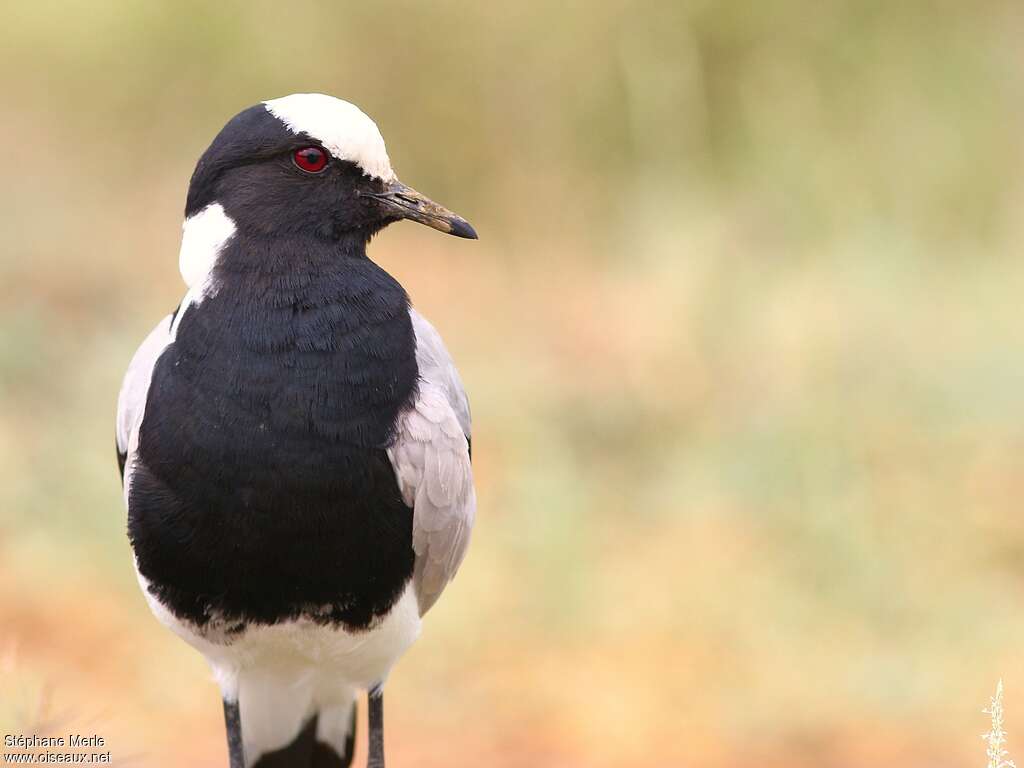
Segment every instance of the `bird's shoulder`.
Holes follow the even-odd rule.
[[[444,396],[451,407],[467,441],[471,441],[471,412],[468,396],[457,368],[439,333],[432,323],[414,308],[409,309],[416,340],[416,357],[420,380],[428,386],[436,387]]]
[[[475,517],[476,501],[470,453],[470,417],[468,399],[457,370],[436,329],[413,309],[411,313],[417,340],[417,360],[420,378],[416,395],[411,406],[398,417],[394,441],[388,451],[404,501],[413,511],[413,548],[415,552],[414,586],[421,614],[430,608],[456,573],[465,555]]]
[[[156,361],[173,340],[171,330],[174,314],[169,314],[162,319],[145,338],[134,354],[124,375],[118,397],[115,433],[115,438],[119,462],[121,466],[122,476],[129,453],[134,451]]]

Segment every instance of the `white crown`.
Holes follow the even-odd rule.
[[[380,131],[374,122],[356,106],[346,101],[323,94],[305,92],[263,102],[268,111],[284,123],[295,134],[303,132],[320,142],[334,157],[354,163],[362,169],[365,174],[389,182],[397,178],[392,169]]]

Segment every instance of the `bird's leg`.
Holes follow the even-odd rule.
[[[239,706],[238,701],[230,702],[224,698],[223,706],[229,757],[229,768],[245,768],[241,729]]]
[[[383,684],[377,684],[368,691],[368,718],[369,744],[367,768],[385,768],[383,729]]]

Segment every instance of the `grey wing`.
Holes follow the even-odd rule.
[[[144,413],[153,370],[157,360],[173,339],[170,332],[172,316],[168,315],[150,333],[135,353],[126,372],[119,395],[115,431],[115,437],[119,463],[125,488],[128,487],[127,476],[131,470],[132,460],[137,449],[138,434]]]
[[[469,402],[460,376],[439,334],[432,324],[412,308],[410,311],[417,342],[416,356],[421,378],[440,387],[448,400],[467,439],[471,443],[471,416]]]
[[[414,405],[400,417],[395,442],[388,451],[404,501],[413,508],[413,546],[415,553],[414,586],[421,616],[431,607],[455,574],[465,555],[475,515],[476,501],[469,450],[469,405],[457,372],[435,329],[414,311],[413,320],[417,336],[417,359],[420,369],[420,386]]]

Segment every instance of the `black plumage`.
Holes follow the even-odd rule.
[[[320,245],[308,241],[272,247],[245,235],[232,238],[215,269],[218,292],[184,313],[174,342],[156,363],[130,493],[129,531],[139,567],[154,593],[178,615],[203,625],[213,614],[229,621],[275,622],[304,613],[355,628],[365,626],[392,605],[412,572],[411,511],[403,502],[386,452],[398,413],[410,403],[416,389],[417,370],[407,294],[395,280],[366,257],[363,243],[351,239]]]

